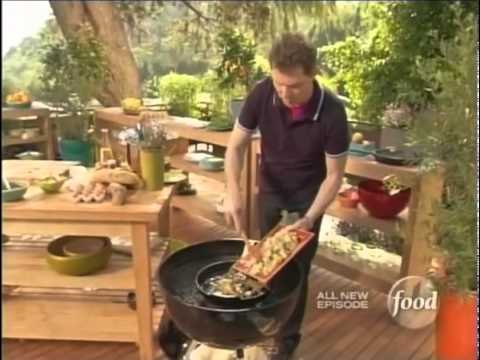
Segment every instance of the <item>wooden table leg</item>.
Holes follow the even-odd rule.
[[[138,341],[140,352],[140,360],[153,360],[155,351],[153,335],[152,306],[151,262],[149,241],[148,234],[148,224],[140,224],[132,224],[132,245],[135,281],[137,314],[138,322]]]
[[[43,127],[44,135],[46,136],[47,140],[45,144],[45,148],[46,154],[45,154],[48,160],[55,160],[54,136],[51,119],[49,117],[42,119],[43,121]]]

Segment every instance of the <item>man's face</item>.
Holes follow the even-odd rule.
[[[286,106],[290,108],[292,107],[299,106],[307,102],[311,97],[313,90],[313,81],[314,75],[306,75],[302,67],[298,66],[287,70],[280,70],[276,68],[272,68],[272,76],[274,87],[278,95]]]

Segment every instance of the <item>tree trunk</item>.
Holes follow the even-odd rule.
[[[103,46],[107,64],[111,79],[100,88],[94,96],[105,106],[118,106],[125,97],[140,97],[140,75],[134,58],[129,45],[127,35],[119,14],[112,2],[94,1],[51,1],[50,4],[59,26],[64,36],[68,38],[77,34],[79,29],[85,24],[89,24],[93,29],[98,40]]]

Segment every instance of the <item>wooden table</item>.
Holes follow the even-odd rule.
[[[24,139],[8,136],[6,136],[2,141],[2,147],[17,145],[32,144],[40,144],[47,159],[51,160],[55,160],[55,143],[56,143],[51,121],[49,109],[34,107],[26,109],[6,108],[2,108],[2,123],[8,121],[26,122],[35,121],[39,122],[39,127],[41,130],[41,134],[32,138]]]
[[[51,234],[129,236],[132,242],[134,282],[137,306],[138,341],[141,360],[150,360],[154,359],[155,347],[152,319],[152,292],[149,235],[149,228],[152,223],[160,223],[160,233],[163,224],[168,223],[168,209],[173,187],[166,187],[161,191],[155,192],[139,191],[132,195],[124,206],[115,206],[109,203],[99,203],[81,204],[73,203],[70,193],[62,193],[54,195],[47,195],[40,192],[27,193],[26,200],[13,203],[2,203],[3,223],[3,234],[14,235],[29,232],[37,232],[43,235]]]

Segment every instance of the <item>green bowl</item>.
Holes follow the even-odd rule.
[[[55,178],[51,177],[52,178],[47,178],[43,179],[38,182],[38,186],[46,193],[58,193],[60,190],[66,179],[63,179],[59,180]]]
[[[141,109],[137,110],[125,109],[124,107],[123,110],[124,114],[128,115],[132,115],[135,116],[140,114],[141,113]]]
[[[3,184],[2,187],[2,202],[12,202],[22,200],[24,195],[26,192],[28,188],[28,186],[23,185],[16,183],[10,183],[11,187],[11,189],[6,189]]]
[[[74,276],[81,276],[94,273],[104,268],[108,265],[112,252],[112,245],[110,239],[106,237],[78,236],[62,236],[49,243],[47,247],[47,262],[52,269],[59,273]],[[90,241],[93,239],[103,240],[104,246],[92,252],[82,253],[71,256],[72,255],[65,254],[64,248],[70,243],[83,241]]]
[[[200,161],[199,163],[199,167],[204,170],[211,171],[222,171],[224,168],[224,160],[223,158],[213,157],[208,157],[210,158],[205,158]]]
[[[31,100],[30,102],[22,103],[10,102],[6,102],[6,106],[10,108],[14,108],[23,109],[30,108],[32,104]]]

